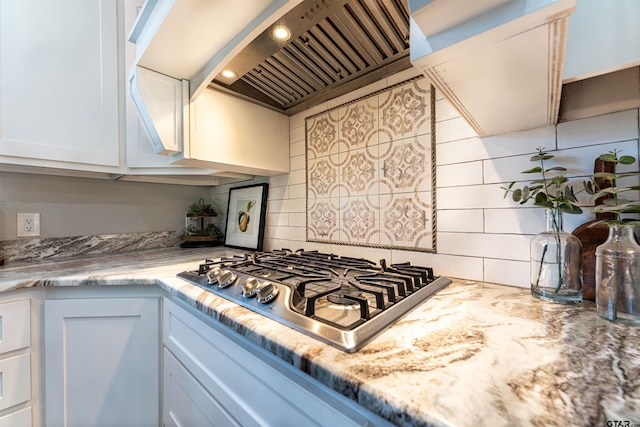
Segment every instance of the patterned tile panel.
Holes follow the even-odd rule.
[[[426,78],[412,80],[350,103],[308,118],[306,122],[307,186],[307,240],[328,243],[431,251],[435,251],[433,191],[433,156],[431,128],[432,107],[431,88]]]

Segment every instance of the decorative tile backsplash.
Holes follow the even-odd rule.
[[[310,117],[306,121],[307,199],[307,240],[315,242],[430,251],[435,251],[434,173],[433,96],[432,88],[425,78],[417,78]]]

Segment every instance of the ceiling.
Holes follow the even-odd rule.
[[[395,73],[411,67],[409,59],[409,14],[406,0],[305,0],[276,23],[285,25],[292,30],[293,35],[288,42],[278,42],[271,37],[271,27],[259,36],[225,67],[234,71],[238,77],[228,78],[218,75],[209,86],[226,91],[290,115],[346,93]]]

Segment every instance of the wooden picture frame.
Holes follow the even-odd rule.
[[[235,248],[262,251],[264,234],[268,188],[268,183],[258,184],[234,188],[230,189],[229,193],[227,213],[224,245]]]

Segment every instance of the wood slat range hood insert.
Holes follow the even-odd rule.
[[[492,0],[484,2],[473,0],[408,0],[411,16],[411,63],[420,69],[457,109],[480,136],[486,136],[530,129],[557,123],[562,83],[562,75],[569,17],[576,7],[576,0]],[[458,15],[452,11],[462,11]]]
[[[290,115],[378,80],[386,76],[411,67],[409,59],[409,14],[406,0],[305,0],[279,19],[256,38],[236,56],[223,67],[237,74],[230,79],[218,74],[213,80],[212,86],[258,102]],[[271,37],[274,25],[284,25],[291,30],[292,36],[288,41],[280,42]]]

